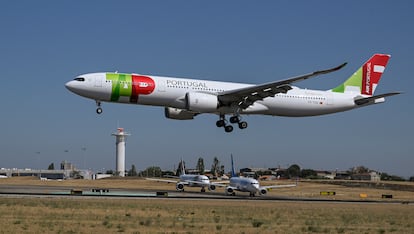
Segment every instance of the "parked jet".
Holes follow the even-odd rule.
[[[257,85],[181,78],[105,72],[80,75],[65,85],[71,92],[96,101],[98,114],[102,113],[101,102],[110,102],[148,105],[165,107],[165,116],[170,119],[187,120],[193,119],[197,115],[205,113],[217,114],[220,118],[216,123],[216,127],[223,127],[226,132],[234,131],[232,124],[237,124],[240,129],[247,128],[247,123],[241,119],[241,114],[254,114],[297,117],[304,116],[314,116],[340,112],[384,102],[386,97],[398,94],[400,92],[394,92],[377,95],[373,95],[391,55],[381,54],[375,54],[365,63],[348,79],[337,87],[326,91],[303,89],[293,86],[292,84],[309,78],[339,70],[344,67],[346,63],[331,69],[317,71],[291,78]],[[229,124],[225,115],[231,115]]]
[[[210,191],[214,191],[216,188],[216,184],[210,182],[209,178],[207,176],[203,175],[195,175],[187,174],[185,173],[184,164],[182,160],[181,163],[181,175],[178,177],[171,177],[179,179],[179,181],[175,180],[158,179],[152,178],[147,178],[147,180],[150,180],[160,182],[172,183],[176,183],[176,190],[179,191],[184,191],[184,186],[193,187],[201,187],[201,192],[206,192],[205,187],[207,187]]]
[[[255,196],[257,192],[259,195],[263,195],[267,194],[267,191],[273,188],[281,188],[294,187],[298,185],[296,184],[277,185],[265,186],[260,186],[259,182],[256,179],[248,177],[239,177],[235,172],[233,160],[233,156],[231,156],[232,174],[232,178],[231,176],[229,184],[225,189],[226,196],[227,195],[235,195],[235,191],[245,192],[249,192],[251,197]]]

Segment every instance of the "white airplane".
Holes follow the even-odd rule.
[[[267,194],[267,191],[274,188],[281,188],[294,187],[298,185],[296,184],[275,185],[265,186],[260,186],[259,182],[256,179],[248,177],[239,177],[235,172],[233,160],[233,156],[231,156],[232,174],[231,179],[230,177],[229,185],[226,186],[225,190],[225,194],[228,195],[235,195],[235,191],[245,192],[249,192],[251,197],[255,197],[256,193],[263,195]],[[222,186],[224,185],[220,185],[218,186]]]
[[[148,180],[160,182],[172,183],[176,183],[176,190],[179,191],[184,191],[184,187],[186,186],[193,187],[201,187],[201,192],[206,192],[205,187],[207,187],[210,191],[214,191],[216,188],[216,184],[210,182],[209,178],[207,176],[203,175],[197,175],[185,174],[184,164],[182,160],[181,163],[181,175],[178,177],[172,177],[174,178],[178,178],[179,180],[180,181],[174,180],[157,179],[153,178],[145,178]]]
[[[226,115],[231,115],[230,124],[238,124],[239,129],[247,128],[247,123],[241,119],[241,114],[256,114],[276,116],[287,116],[296,117],[321,115],[345,111],[374,104],[385,102],[385,97],[399,94],[399,92],[386,93],[374,96],[374,92],[384,71],[390,56],[385,54],[375,54],[355,72],[352,76],[339,86],[326,91],[303,89],[293,86],[292,84],[318,75],[325,74],[341,69],[346,63],[336,67],[282,80],[257,85],[203,80],[118,73],[92,73],[81,75],[65,84],[66,88],[76,94],[96,101],[98,114],[102,114],[101,102],[109,102],[158,106],[165,107],[165,116],[170,119],[185,120],[193,119],[196,115],[206,113],[217,114],[220,118],[216,123],[216,127],[223,127],[226,132],[232,132],[233,128],[226,119]]]

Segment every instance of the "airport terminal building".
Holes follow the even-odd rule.
[[[20,169],[14,168],[10,169],[2,168],[0,170],[0,176],[6,177],[27,176],[31,176],[48,179],[57,180],[62,179],[62,180],[70,177],[71,171],[69,170],[47,170],[27,169]]]
[[[72,178],[78,179],[82,178],[83,179],[92,179],[91,172],[87,170],[77,170],[74,165],[64,160],[60,165],[60,169],[33,169],[27,168],[23,169],[13,168],[0,168],[0,177],[8,177],[27,176],[38,177],[39,179],[56,180],[60,180]]]

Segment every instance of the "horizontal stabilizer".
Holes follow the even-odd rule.
[[[356,105],[374,104],[381,102],[383,102],[384,101],[380,99],[383,99],[385,97],[400,94],[400,92],[391,92],[393,93],[388,93],[379,95],[371,96],[373,97],[359,98],[355,99],[354,101]],[[380,101],[377,101],[378,100]]]

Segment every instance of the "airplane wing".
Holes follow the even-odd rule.
[[[269,190],[275,188],[286,188],[295,187],[298,185],[296,184],[287,184],[283,185],[274,185],[266,186],[262,186],[259,188]]]
[[[344,63],[336,67],[330,69],[317,71],[307,74],[279,81],[276,81],[262,84],[249,86],[249,87],[238,89],[225,91],[218,94],[218,100],[222,106],[229,106],[236,105],[242,109],[246,109],[255,102],[259,100],[262,100],[267,97],[273,97],[279,93],[285,93],[293,88],[289,85],[292,83],[308,79],[309,78],[323,74],[326,74],[331,72],[336,71],[344,67],[348,63]]]
[[[225,181],[221,182],[210,182],[210,185],[214,185],[220,187],[227,187],[229,182],[228,181],[224,182]]]
[[[207,184],[200,181],[194,180],[185,180],[183,181],[179,181],[182,183],[187,184],[191,184],[189,183],[194,184],[207,185]]]
[[[187,182],[183,182],[176,180],[168,180],[164,179],[150,178],[146,178],[146,180],[161,182],[170,183],[176,183],[180,182],[185,184],[189,184]]]
[[[218,183],[220,182],[214,183],[215,182],[207,184],[200,181],[188,180],[183,181],[175,180],[160,179],[156,178],[144,178],[147,180],[159,182],[172,183],[180,183],[186,185],[193,184],[208,185],[213,185],[221,187],[224,187],[228,185],[221,183]]]
[[[228,185],[222,183],[216,182],[211,182],[207,184],[207,183],[199,181],[193,180],[187,180],[183,181],[179,181],[182,183],[187,184],[198,184],[208,186],[213,185],[221,187],[224,187]]]
[[[166,176],[162,176],[168,178],[173,178],[178,179],[181,177],[177,176],[165,175]]]

